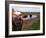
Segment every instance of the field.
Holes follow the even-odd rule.
[[[34,20],[32,23],[32,30],[40,30],[40,20]]]

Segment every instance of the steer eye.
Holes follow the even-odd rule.
[[[23,18],[26,18],[28,16],[24,15]]]

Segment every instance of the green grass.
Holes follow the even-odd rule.
[[[35,20],[34,22],[33,20],[32,26],[32,30],[40,30],[40,20]]]

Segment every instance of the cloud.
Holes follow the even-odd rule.
[[[11,7],[15,10],[14,11],[26,12],[40,12],[40,8],[38,7],[13,7],[15,6]]]

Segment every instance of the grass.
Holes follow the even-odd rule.
[[[34,22],[33,20],[32,26],[32,30],[40,30],[40,20],[35,20]]]

